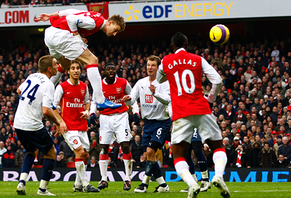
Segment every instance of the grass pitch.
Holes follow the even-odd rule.
[[[188,187],[184,182],[169,182],[168,184],[170,188],[170,193],[152,193],[157,185],[157,182],[151,182],[149,186],[148,193],[141,194],[139,193],[134,193],[134,189],[141,183],[139,182],[132,182],[132,189],[129,191],[123,191],[123,182],[109,182],[109,188],[102,190],[98,193],[89,193],[73,192],[72,189],[74,182],[65,182],[62,181],[58,182],[50,182],[49,186],[50,192],[54,193],[58,197],[75,197],[73,198],[86,197],[119,198],[123,197],[128,198],[149,198],[147,197],[156,198],[186,198],[188,193],[180,193],[179,191]],[[243,183],[226,182],[227,185],[231,193],[231,197],[244,198],[279,198],[283,198],[291,197],[291,183],[286,182],[278,183],[274,183],[270,182],[266,183],[256,182]],[[16,187],[19,182],[6,182],[0,181],[0,197],[4,197],[8,198],[15,197],[22,197],[16,193]],[[200,192],[197,197],[200,198],[214,198],[221,197],[219,191],[216,187],[212,186],[211,189],[206,192]],[[40,182],[27,182],[26,188],[28,195],[25,197],[32,197],[37,196],[36,193]],[[97,188],[98,182],[94,181],[90,183]]]

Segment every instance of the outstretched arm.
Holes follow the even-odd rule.
[[[59,16],[58,12],[54,12],[56,13],[47,14],[45,13],[40,14],[40,16],[39,17],[35,19],[35,22],[43,21],[47,21],[51,18],[49,17],[55,16]]]

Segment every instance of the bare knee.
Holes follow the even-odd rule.
[[[55,148],[54,147],[53,145],[50,150],[45,154],[45,158],[51,159],[55,159],[56,157],[56,153],[57,153]]]

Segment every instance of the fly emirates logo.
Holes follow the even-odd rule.
[[[73,108],[79,108],[83,107],[83,103],[81,103],[81,100],[77,98],[74,98],[74,103],[68,102],[66,102],[66,107]]]
[[[196,66],[197,62],[192,62],[192,60],[191,59],[187,61],[186,59],[178,59],[177,61],[175,60],[174,59],[173,63],[168,65],[168,68],[171,69],[175,66],[178,65],[184,65],[188,64],[194,67]]]

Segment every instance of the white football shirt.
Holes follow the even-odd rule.
[[[145,78],[139,80],[135,85],[132,90],[130,95],[131,97],[131,101],[126,102],[127,106],[129,104],[133,104],[140,97],[141,117],[144,118],[151,120],[165,120],[169,118],[169,114],[166,110],[168,105],[170,101],[170,90],[168,81],[164,82],[165,83],[159,84],[156,79],[152,83],[156,88],[154,96],[152,93],[149,88],[150,84],[149,77],[145,77]]]
[[[19,86],[21,93],[18,106],[15,117],[14,124],[14,128],[15,128],[27,131],[35,131],[39,130],[44,127],[42,122],[43,114],[42,107],[52,108],[53,107],[52,103],[55,89],[53,84],[45,74],[39,73],[36,73],[29,75],[27,79]]]

